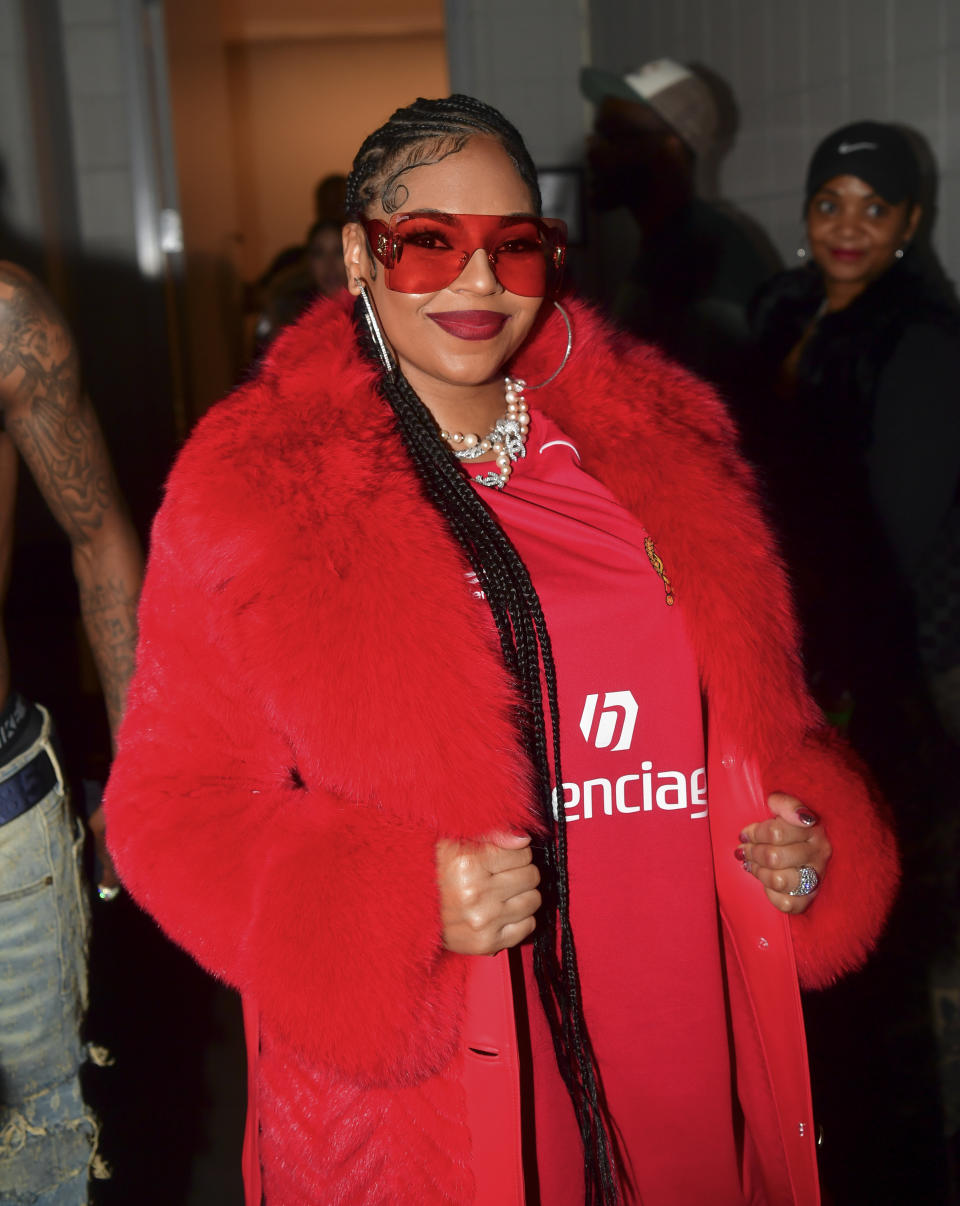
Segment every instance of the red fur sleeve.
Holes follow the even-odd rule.
[[[775,761],[762,776],[766,793],[778,791],[794,795],[818,815],[834,850],[816,900],[806,912],[790,918],[801,985],[807,988],[825,987],[843,974],[860,966],[878,939],[895,896],[899,880],[899,861],[894,838],[885,811],[871,792],[864,769],[847,745],[828,729],[810,736],[802,745]]]
[[[236,671],[228,642],[218,640],[218,630],[229,628],[228,616],[217,613],[217,590],[194,580],[184,548],[167,538],[167,524],[161,511],[142,602],[138,665],[106,798],[111,849],[125,885],[171,936],[212,972],[256,999],[262,1014],[300,1049],[360,1080],[396,1082],[434,1070],[449,1058],[459,1025],[463,960],[442,950],[432,831],[385,814],[373,804],[360,807],[306,780],[286,737]]]

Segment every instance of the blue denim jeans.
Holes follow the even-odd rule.
[[[57,770],[57,785],[30,810],[0,827],[0,1202],[5,1206],[86,1206],[88,1171],[94,1152],[97,1127],[82,1099],[78,1073],[86,1053],[80,1032],[87,994],[86,964],[89,916],[80,863],[83,830],[70,809],[57,754],[50,743],[50,717],[44,712],[43,731],[35,744],[0,769],[0,783],[45,749]]]

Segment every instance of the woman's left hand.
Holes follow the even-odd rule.
[[[768,798],[768,806],[774,815],[771,819],[749,825],[740,834],[740,844],[734,853],[745,869],[759,880],[771,902],[782,911],[789,913],[802,913],[815,897],[833,850],[816,816],[795,797],[775,791]],[[810,889],[801,894],[795,894],[801,889]]]

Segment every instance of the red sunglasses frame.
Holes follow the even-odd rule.
[[[512,287],[501,278],[495,250],[490,249],[490,235],[510,228],[510,224],[529,223],[535,226],[541,238],[545,267],[543,297],[553,296],[559,290],[566,253],[567,228],[563,220],[529,215],[502,215],[450,214],[433,211],[404,211],[392,215],[389,222],[367,218],[359,219],[367,235],[371,253],[385,269],[387,287],[393,291],[407,293],[424,293],[438,291],[453,283],[464,270],[473,254],[480,249],[485,251],[494,275],[505,290],[523,296],[541,296],[541,292],[527,293]],[[470,248],[460,248],[461,261],[451,277],[447,271],[439,272],[441,265],[437,263],[438,279],[426,288],[405,289],[397,287],[392,278],[402,258],[405,241],[400,227],[410,219],[437,220],[448,230],[456,230],[460,223],[444,219],[468,219],[474,227],[479,220],[488,225],[487,233],[483,241]]]

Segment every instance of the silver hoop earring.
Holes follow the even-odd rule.
[[[903,259],[906,250],[902,247],[899,248],[897,248],[894,254],[896,259],[900,260]]]
[[[796,250],[796,257],[801,260],[806,259],[808,254],[807,250],[805,246],[799,246]]]
[[[553,304],[560,314],[566,327],[567,333],[567,341],[565,350],[559,366],[548,378],[536,385],[524,384],[526,391],[542,388],[550,383],[558,376],[565,366],[571,354],[573,343],[573,335],[572,326],[568,314],[560,303],[554,299]]]
[[[366,321],[374,341],[379,356],[387,373],[392,375],[394,371],[394,364],[388,349],[383,332],[368,293],[366,284],[358,278],[354,279],[359,286],[361,302],[364,308]]]

